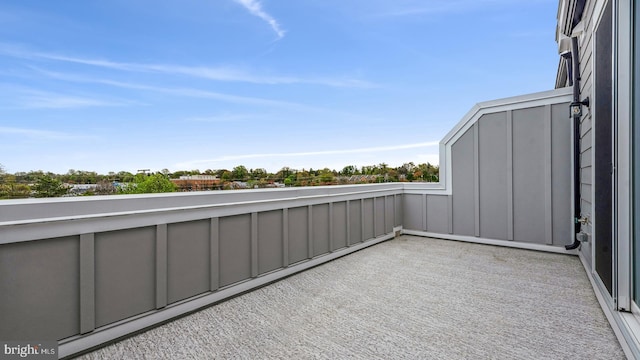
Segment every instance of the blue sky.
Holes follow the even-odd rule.
[[[342,169],[345,165],[363,165],[438,162],[438,142],[476,102],[553,89],[558,59],[554,40],[557,0],[135,0],[85,1],[5,0],[0,5],[0,163],[10,172],[40,170],[64,173],[71,169],[104,172],[113,171],[211,169],[232,168],[239,165],[276,171],[283,167]]]

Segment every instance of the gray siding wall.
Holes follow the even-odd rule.
[[[426,195],[426,229],[428,232],[439,233],[449,233],[450,203],[451,196]]]
[[[393,237],[394,226],[401,217],[402,187],[399,183],[345,187],[298,189],[264,193],[260,191],[218,193],[225,198],[224,205],[203,206],[199,194],[165,195],[164,201],[150,205],[157,196],[139,197],[132,204],[142,211],[116,215],[120,205],[116,202],[112,208],[100,198],[68,199],[41,203],[47,214],[72,214],[79,209],[89,209],[89,217],[80,215],[66,219],[34,218],[24,221],[8,221],[0,216],[0,339],[13,340],[36,339],[63,340],[76,336],[72,342],[100,331],[103,326],[127,326],[114,323],[164,311],[176,305],[239,286],[250,280],[284,271],[292,266],[333,254],[348,253],[351,246]],[[9,214],[13,205],[19,208],[31,205],[27,202],[1,203],[2,214]],[[185,205],[185,198],[194,200],[195,208],[174,209],[174,203]],[[65,231],[68,236],[50,237],[47,233]],[[247,201],[247,195],[255,194],[256,201]],[[202,197],[211,198],[211,193],[201,193]]]
[[[533,108],[513,111],[513,138],[518,140],[513,142],[513,226],[514,240],[529,242],[545,242],[545,159],[544,155],[546,148],[550,144],[545,144],[545,127],[542,121],[544,117],[545,108]],[[567,113],[566,120],[568,125],[570,120]],[[570,239],[565,239],[565,243],[571,243]],[[570,166],[565,170],[570,173]]]
[[[152,227],[145,227],[128,230],[122,230],[95,234],[95,326],[97,327],[105,325],[155,309],[156,305],[155,287],[156,283],[155,264],[155,249],[156,229]],[[125,294],[135,294],[135,296],[122,296]]]
[[[258,214],[258,270],[259,274],[264,274],[287,265],[284,261],[283,230],[283,222],[284,216],[283,211],[277,210],[263,212]]]
[[[581,210],[582,214],[576,214],[576,216],[587,216],[591,218],[591,214],[593,214],[593,205],[592,194],[593,184],[592,180],[593,168],[592,160],[593,152],[593,134],[592,127],[593,121],[591,111],[583,110],[583,116],[581,120],[581,137],[580,141],[581,149]],[[589,97],[593,99],[592,89],[593,87],[593,47],[594,33],[590,30],[594,28],[594,13],[596,1],[587,1],[585,7],[582,19],[585,31],[583,36],[579,38],[580,68],[580,74],[581,78],[580,83],[581,98]],[[579,250],[581,251],[589,266],[592,266],[592,239],[588,242],[583,242]],[[582,225],[582,230],[588,234],[593,234],[592,223]]]
[[[167,226],[167,242],[165,251],[167,255],[167,300],[168,304],[185,299],[196,294],[200,294],[210,290],[210,220],[199,220],[195,221],[171,224]]]
[[[347,214],[348,212],[347,206],[347,202],[338,202],[332,204],[333,211],[332,222],[332,232],[333,250],[336,250],[344,248],[348,245],[348,235],[349,231]]]
[[[0,338],[8,340],[33,339],[56,339],[68,337],[80,333],[80,262],[80,236],[75,236],[50,239],[44,242],[33,241],[1,245],[0,250],[0,309]]]
[[[480,236],[493,239],[513,239],[510,237],[509,216],[510,195],[509,190],[508,173],[512,173],[513,162],[509,159],[507,150],[511,143],[508,136],[509,128],[507,124],[507,112],[502,112],[483,116],[478,124],[478,142],[487,146],[478,147],[478,162],[483,166],[479,166],[479,206]],[[499,174],[505,176],[495,176]]]
[[[404,193],[404,229],[424,232],[433,235],[442,234],[558,246],[573,243],[571,212],[571,121],[568,111],[568,103],[551,103],[516,107],[512,109],[485,113],[451,144],[451,195],[425,191],[421,193],[415,191]]]
[[[452,147],[452,165],[453,216],[452,221],[454,234],[475,236],[475,214],[474,203],[476,194],[475,183],[476,175],[475,156],[477,153],[475,150],[477,127],[473,125]]]

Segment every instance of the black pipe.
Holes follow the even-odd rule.
[[[579,218],[581,215],[581,193],[580,189],[581,183],[581,169],[580,154],[581,148],[580,143],[581,121],[580,117],[572,114],[573,118],[574,132],[573,136],[574,164],[574,240],[573,244],[564,246],[566,250],[570,250],[577,249],[581,243],[575,236],[581,231],[581,225]],[[580,103],[580,77],[579,62],[578,41],[577,37],[572,37],[572,49],[573,81],[573,103]]]
[[[565,59],[566,68],[566,72],[567,76],[568,86],[573,86],[573,70],[572,57],[572,53],[570,52],[562,55],[560,56]]]

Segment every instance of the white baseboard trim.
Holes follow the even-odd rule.
[[[421,231],[402,229],[403,234],[420,236],[441,239],[467,242],[506,247],[548,252],[572,255],[576,255],[579,253],[575,250],[567,250],[562,246],[554,246],[542,244],[528,243],[512,241],[491,239],[469,236],[436,233]]]

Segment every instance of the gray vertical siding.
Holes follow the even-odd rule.
[[[428,232],[439,233],[449,233],[449,201],[448,196],[432,195],[426,195],[426,213],[429,215],[426,219],[426,229]]]
[[[291,264],[301,261],[307,258],[309,249],[308,236],[308,207],[300,207],[289,209],[289,256],[288,263]]]
[[[385,228],[386,228],[385,218],[386,212],[385,197],[377,197],[373,199],[374,201],[374,217],[373,215],[374,237],[380,236],[388,232]]]
[[[95,326],[99,327],[152,310],[156,308],[156,276],[155,271],[156,227],[143,227],[129,230],[121,230],[95,234]]]
[[[80,251],[79,236],[71,236],[41,241],[33,241],[3,245],[0,250],[0,302],[0,339],[7,340],[43,339],[60,339],[80,333],[80,267],[79,260]]]
[[[572,212],[567,210],[567,204],[572,204],[572,178],[571,173],[567,171],[567,164],[572,164],[572,147],[571,142],[567,140],[571,138],[571,125],[566,120],[567,108],[566,104],[554,104],[551,109],[552,113],[552,139],[551,144],[552,148],[551,165],[552,182],[551,195],[553,212],[552,217],[553,245],[564,245],[568,239],[573,239],[573,223]]]
[[[512,134],[508,132],[506,111],[500,113],[484,115],[479,122],[479,141],[482,145],[479,149],[479,204],[480,236],[486,238],[507,240],[508,227],[507,223],[508,219],[507,172],[507,147],[508,141]]]
[[[353,245],[360,242],[362,238],[363,230],[363,224],[361,215],[362,213],[362,201],[358,200],[354,201],[349,201],[349,216],[348,214],[349,221],[349,227],[350,231],[349,236],[349,245]]]
[[[258,214],[258,271],[260,275],[277,269],[283,267],[283,212],[280,210],[273,210],[264,212]]]
[[[249,278],[251,277],[251,215],[247,214],[219,218],[219,257],[220,279],[220,287],[224,287]]]
[[[362,240],[376,237],[375,236],[375,228],[374,230],[375,222],[375,215],[374,198],[364,199],[363,202],[362,214],[363,224],[363,235]]]
[[[593,151],[593,136],[592,125],[593,121],[591,111],[583,111],[583,116],[581,120],[580,138],[581,154],[580,158],[581,164],[581,183],[580,187],[581,195],[580,203],[581,207],[581,214],[576,214],[576,217],[585,216],[591,217],[593,213],[592,187],[593,185],[592,179],[593,167],[592,161]],[[590,97],[593,100],[592,88],[593,46],[593,31],[585,31],[583,36],[579,37],[580,69],[580,89],[582,98]],[[596,1],[587,1],[584,12],[582,17],[585,29],[592,29],[594,25],[593,22],[593,17]],[[583,253],[583,257],[587,262],[589,266],[592,266],[592,241],[587,242],[583,242],[579,250]],[[593,234],[593,229],[591,224],[584,224],[581,229],[588,234]]]
[[[394,217],[395,219],[394,226],[402,226],[403,221],[404,217],[404,210],[402,205],[403,203],[403,195],[394,195]]]
[[[476,121],[466,126],[457,137],[451,139],[450,154],[451,193],[428,190],[413,190],[405,193],[403,210],[404,216],[403,228],[414,232],[421,232],[434,236],[441,233],[448,238],[452,236],[507,241],[540,245],[562,246],[573,242],[571,211],[571,121],[568,111],[567,95],[562,95],[553,101],[516,105],[507,110],[486,111],[477,117]]]
[[[385,196],[384,199],[384,228],[383,233],[388,233],[392,232],[395,224],[395,212],[396,207],[395,202],[395,196]]]
[[[476,151],[475,150],[475,137],[476,127],[471,127],[457,142],[452,145],[452,167],[453,217],[453,234],[475,236],[475,178],[476,180],[474,165]]]
[[[313,205],[313,256],[317,256],[328,253],[330,250],[330,230],[329,232],[330,223],[329,204],[322,204],[318,205]]]
[[[405,194],[403,203],[404,207],[404,216],[403,227],[407,229],[419,230],[423,230],[423,219],[427,218],[423,211],[423,205],[422,207],[423,196],[420,194]]]
[[[543,155],[545,151],[544,128],[542,121],[544,117],[544,106],[535,108],[513,111],[513,175],[514,223],[514,240],[518,241],[546,243],[545,236],[545,205],[544,201],[545,189],[545,159]],[[570,173],[570,166],[565,170]],[[568,115],[566,121],[569,122]]]
[[[347,202],[337,202],[333,204],[333,212],[332,223],[333,227],[332,231],[333,241],[333,250],[342,249],[348,245],[347,240],[348,229],[347,222]]]
[[[197,221],[169,224],[167,228],[166,254],[167,268],[166,276],[167,280],[167,294],[168,304],[199,294],[209,291],[210,285],[210,221],[205,219]]]

